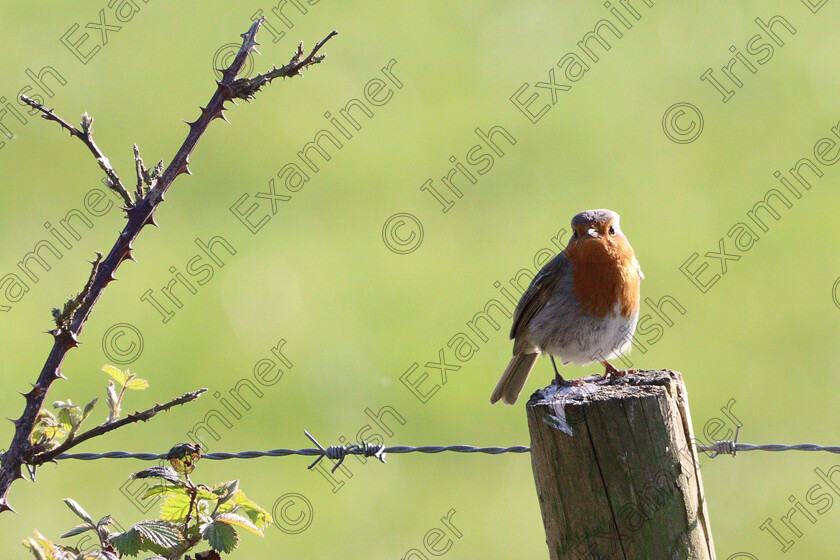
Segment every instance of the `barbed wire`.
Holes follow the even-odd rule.
[[[382,454],[402,454],[415,452],[429,454],[433,454],[445,452],[464,453],[479,453],[495,455],[505,453],[528,453],[532,450],[526,446],[496,447],[477,447],[466,445],[452,445],[450,446],[423,446],[419,447],[407,446],[373,446],[377,448],[382,448]],[[293,455],[330,457],[325,451],[315,448],[293,449],[280,448],[266,451],[246,451],[233,453],[221,452],[202,454],[200,458],[210,460],[247,459],[266,457],[281,457]],[[69,459],[84,460],[111,459],[135,459],[147,461],[152,461],[167,458],[167,453],[158,454],[137,452],[111,451],[102,453],[67,453],[56,456],[57,460]],[[349,449],[342,446],[330,446],[331,448],[346,449],[346,455],[366,455],[363,450]]]
[[[508,453],[528,453],[532,450],[529,446],[491,447],[479,447],[467,445],[433,446],[389,446],[368,443],[364,441],[360,444],[324,447],[305,430],[305,435],[315,444],[316,448],[291,449],[281,448],[265,451],[219,452],[202,454],[200,458],[210,460],[249,459],[268,457],[281,457],[294,455],[305,456],[316,456],[317,458],[308,468],[312,470],[324,456],[336,462],[331,471],[336,470],[348,455],[358,455],[375,458],[385,463],[387,454],[422,453],[426,454],[451,453],[477,453],[493,455]],[[791,451],[819,451],[840,454],[840,446],[823,446],[811,443],[790,445],[778,444],[768,444],[756,445],[737,442],[741,426],[738,425],[733,440],[720,440],[709,446],[696,444],[696,450],[704,452],[712,452],[711,459],[721,455],[735,455],[739,452],[748,451],[768,451],[772,452]],[[85,461],[103,459],[134,459],[148,461],[167,459],[167,453],[134,453],[122,451],[111,451],[102,453],[66,453],[56,456],[57,460],[73,459]]]

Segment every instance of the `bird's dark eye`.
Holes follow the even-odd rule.
[[[578,234],[576,230],[574,230],[572,236],[572,240],[576,240],[578,238]]]
[[[615,235],[615,230],[613,226],[610,226],[609,230],[608,230],[610,235]]]

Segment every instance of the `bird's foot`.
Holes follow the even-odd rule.
[[[606,370],[604,374],[603,379],[611,383],[615,381],[619,377],[623,377],[630,373],[636,373],[638,370],[632,369],[620,370],[616,368],[609,361],[604,361],[601,363],[605,366]]]

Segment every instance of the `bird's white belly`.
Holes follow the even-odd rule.
[[[606,317],[598,318],[580,314],[572,320],[563,321],[559,324],[555,321],[535,321],[529,338],[537,351],[550,354],[566,362],[580,364],[607,361],[629,352],[638,320],[638,312],[628,317],[622,317],[617,305],[615,311]]]

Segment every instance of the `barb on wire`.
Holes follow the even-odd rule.
[[[347,446],[338,446],[332,445],[325,449],[318,441],[305,430],[304,431],[305,435],[314,443],[323,454],[318,457],[308,468],[310,470],[318,464],[324,457],[337,461],[330,472],[334,472],[343,462],[348,453],[357,454],[361,454],[365,457],[374,457],[378,459],[383,463],[386,463],[385,456],[385,446],[371,444],[363,440],[362,445],[354,444]]]
[[[737,446],[737,442],[742,425],[737,425],[734,439],[730,441],[729,440],[717,441],[711,446],[704,446],[698,445],[696,446],[698,451],[713,451],[713,453],[710,457],[712,459],[722,454],[735,456],[738,450]]]

